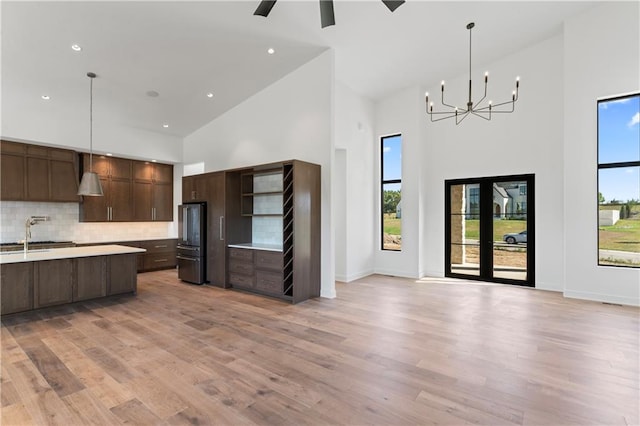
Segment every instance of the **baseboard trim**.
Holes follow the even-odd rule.
[[[563,294],[565,297],[570,298],[594,301],[598,302],[619,304],[624,305],[633,306],[637,307],[640,306],[640,298],[627,297],[604,294],[596,293],[573,291],[569,291],[565,290]]]

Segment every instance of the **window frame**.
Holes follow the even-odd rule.
[[[633,92],[625,94],[601,98],[597,99],[596,106],[596,183],[596,220],[597,244],[596,249],[597,251],[597,267],[623,268],[640,269],[640,266],[628,265],[603,264],[600,260],[600,227],[599,222],[600,202],[599,198],[600,190],[600,171],[608,169],[619,169],[631,167],[640,167],[640,159],[628,161],[618,161],[607,163],[600,163],[600,107],[601,103],[615,101],[627,98],[631,98],[640,97],[640,92]]]
[[[380,137],[380,201],[379,205],[380,219],[380,249],[383,251],[387,251],[398,252],[402,251],[402,246],[398,249],[385,248],[384,239],[384,191],[385,185],[392,184],[400,184],[401,195],[402,193],[402,161],[400,165],[400,179],[391,179],[385,180],[384,165],[384,144],[386,139],[399,137],[400,141],[401,153],[402,151],[402,133],[394,133],[396,134],[385,135]],[[401,223],[404,218],[401,217]]]

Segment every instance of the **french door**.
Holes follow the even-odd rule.
[[[449,180],[445,181],[445,272],[445,276],[528,286],[534,286],[535,223],[534,216],[534,174]]]

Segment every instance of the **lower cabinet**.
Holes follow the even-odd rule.
[[[0,267],[0,281],[1,300],[0,314],[8,314],[25,311],[33,309],[33,277],[34,269],[32,263],[16,263],[14,264],[5,264]]]
[[[281,252],[251,249],[235,248],[229,248],[228,256],[229,260],[228,270],[229,270],[228,282],[233,287],[253,291],[264,294],[280,297],[284,297],[283,274],[283,257]]]
[[[161,239],[155,240],[139,241],[135,243],[135,247],[146,249],[145,253],[139,255],[141,262],[138,268],[138,272],[143,272],[164,269],[168,269],[175,268],[177,264],[176,256],[177,254],[177,239]],[[127,243],[120,243],[123,245],[130,245]]]
[[[60,259],[45,261],[33,262],[34,268],[34,308],[39,308],[73,302],[73,296],[74,272],[73,274],[74,259]]]
[[[109,278],[108,283],[108,295],[135,292],[137,288],[137,255],[124,254],[122,255],[113,255],[108,257],[108,274]]]
[[[107,256],[98,256],[96,257],[91,257],[75,259],[76,263],[76,268],[77,284],[74,288],[74,301],[78,301],[96,298],[106,296],[107,292]]]
[[[137,254],[125,254],[64,259],[6,264],[1,265],[1,309],[0,314],[4,315],[79,301],[126,293],[135,293],[137,289]]]

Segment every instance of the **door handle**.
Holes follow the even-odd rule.
[[[188,228],[187,224],[188,218],[188,208],[185,206],[183,206],[183,234],[182,232],[183,237],[183,241],[187,241],[188,239]]]
[[[222,216],[220,216],[219,221],[219,232],[220,238],[219,236],[220,241],[222,241],[224,240],[224,236],[223,234],[224,230],[223,221],[224,221],[224,217]]]

